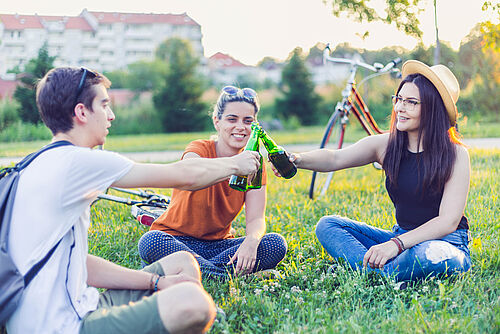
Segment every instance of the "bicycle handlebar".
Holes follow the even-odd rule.
[[[362,62],[358,60],[342,58],[331,57],[329,53],[331,52],[330,47],[328,43],[323,52],[323,65],[327,61],[344,64],[349,64],[353,67],[361,66],[362,67],[372,71],[372,72],[383,73],[389,71],[400,63],[401,63],[401,58],[398,57],[391,61],[381,69],[369,64]]]

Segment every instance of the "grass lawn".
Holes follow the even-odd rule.
[[[432,279],[415,283],[404,290],[396,290],[392,281],[371,275],[366,275],[341,267],[332,275],[325,272],[333,260],[324,251],[314,235],[314,226],[322,215],[341,214],[383,228],[389,228],[395,223],[393,207],[383,185],[383,173],[369,166],[336,173],[328,195],[313,201],[306,197],[310,180],[310,172],[301,171],[291,180],[276,179],[272,174],[268,178],[267,231],[281,233],[288,241],[288,254],[277,268],[283,277],[259,278],[254,276],[235,278],[222,283],[204,280],[204,286],[227,315],[226,319],[213,325],[211,333],[363,333],[368,332],[403,333],[500,333],[500,202],[498,196],[500,185],[500,150],[471,150],[472,180],[466,211],[474,238],[471,248],[473,267],[468,273],[451,279]],[[89,252],[131,268],[141,268],[137,249],[137,241],[147,229],[132,219],[128,206],[100,200],[92,207],[92,223],[89,232]],[[233,223],[239,235],[244,235],[244,213]]]

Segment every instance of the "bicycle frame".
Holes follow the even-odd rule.
[[[98,200],[103,199],[131,206],[131,215],[143,225],[149,226],[167,209],[170,202],[170,198],[161,194],[157,194],[149,190],[144,190],[140,189],[134,190],[112,187],[108,189],[112,189],[121,192],[130,194],[144,198],[144,200],[136,200],[108,194],[100,194],[97,199],[93,204]]]
[[[381,134],[386,132],[380,129],[380,128],[371,114],[359,91],[357,90],[355,77],[357,72],[358,67],[362,67],[376,73],[365,78],[362,82],[363,83],[372,78],[380,75],[390,73],[393,71],[399,72],[399,70],[393,68],[402,61],[398,58],[397,58],[388,63],[386,66],[379,64],[372,65],[352,59],[337,58],[329,56],[330,48],[327,44],[323,54],[323,63],[330,62],[334,63],[347,64],[351,65],[349,77],[348,77],[346,86],[342,92],[342,101],[338,102],[335,109],[340,111],[342,113],[342,124],[347,124],[349,115],[352,112],[355,116],[364,130],[368,135]],[[343,126],[341,135],[343,140],[343,134],[345,130],[345,126]]]
[[[393,60],[386,65],[376,63],[372,65],[353,59],[336,58],[329,55],[330,49],[328,44],[323,53],[323,63],[331,62],[332,63],[346,64],[350,65],[350,73],[345,87],[342,93],[342,100],[337,103],[327,125],[326,130],[319,148],[325,148],[335,127],[339,127],[339,133],[337,149],[341,149],[343,144],[346,128],[349,121],[350,114],[353,113],[365,132],[369,135],[381,134],[385,132],[377,124],[357,88],[355,78],[358,68],[362,67],[371,71],[375,72],[362,80],[360,85],[372,78],[384,74],[398,72],[400,71],[394,67],[402,60],[398,58]],[[329,172],[321,192],[319,196],[325,195],[333,176],[333,172]],[[309,192],[309,197],[313,200],[317,172],[313,172]]]

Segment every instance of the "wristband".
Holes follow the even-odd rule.
[[[403,250],[403,251],[407,249],[406,248],[403,242],[399,237],[400,236],[396,236],[395,239],[397,239],[399,242]]]
[[[149,290],[157,291],[155,289],[155,285],[157,289],[157,284],[159,277],[159,275],[153,273],[151,276],[149,284]]]
[[[154,286],[154,290],[153,290],[154,292],[158,291],[158,283],[160,279],[162,276],[157,275],[156,282],[155,280]]]
[[[397,245],[398,249],[398,255],[402,253],[403,252],[403,248],[401,244],[400,243],[400,239],[399,241],[396,237],[394,238],[389,239],[394,242]]]

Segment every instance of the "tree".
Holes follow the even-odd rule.
[[[481,31],[483,35],[483,39],[484,47],[491,49],[497,52],[500,52],[500,23],[497,22],[500,21],[500,3],[493,4],[491,1],[485,1],[482,8],[483,12],[484,11],[492,10],[494,16],[496,13],[496,19],[497,23],[493,22],[489,20],[481,23]]]
[[[205,104],[200,100],[203,93],[203,81],[197,71],[197,67],[199,60],[194,55],[191,49],[189,42],[176,38],[172,38],[162,43],[158,48],[156,54],[159,59],[166,63],[166,70],[163,82],[155,91],[153,97],[154,104],[160,115],[164,130],[167,132],[187,132],[203,130],[208,122],[208,116],[202,111],[206,109]]]
[[[280,88],[283,98],[276,98],[276,109],[281,116],[288,119],[290,116],[294,116],[304,125],[314,124],[317,119],[317,115],[319,107],[320,97],[314,92],[314,84],[311,78],[311,75],[306,67],[302,54],[302,48],[295,48],[292,53],[288,62],[283,69],[282,74],[282,79]]]
[[[17,86],[13,96],[20,104],[18,111],[20,118],[23,122],[27,122],[35,124],[40,123],[41,119],[36,104],[36,83],[52,68],[55,57],[49,56],[46,42],[39,50],[37,58],[31,59],[26,66],[24,72],[18,75],[22,84]]]
[[[500,119],[500,112],[498,106],[500,103],[500,53],[494,48],[484,46],[485,37],[482,29],[482,25],[478,24],[466,38],[460,47],[458,54],[462,70],[458,78],[461,86],[467,93],[459,99],[459,111],[466,113],[482,114],[482,118],[487,115],[497,120]]]
[[[394,24],[398,30],[404,31],[408,35],[419,38],[421,38],[423,33],[419,27],[420,23],[416,15],[421,11],[417,6],[420,0],[386,0],[385,16],[379,15],[375,9],[367,5],[367,1],[361,0],[323,0],[324,3],[331,5],[333,14],[338,17],[344,14],[358,22],[383,22],[389,24]],[[363,35],[367,36],[368,32]]]

